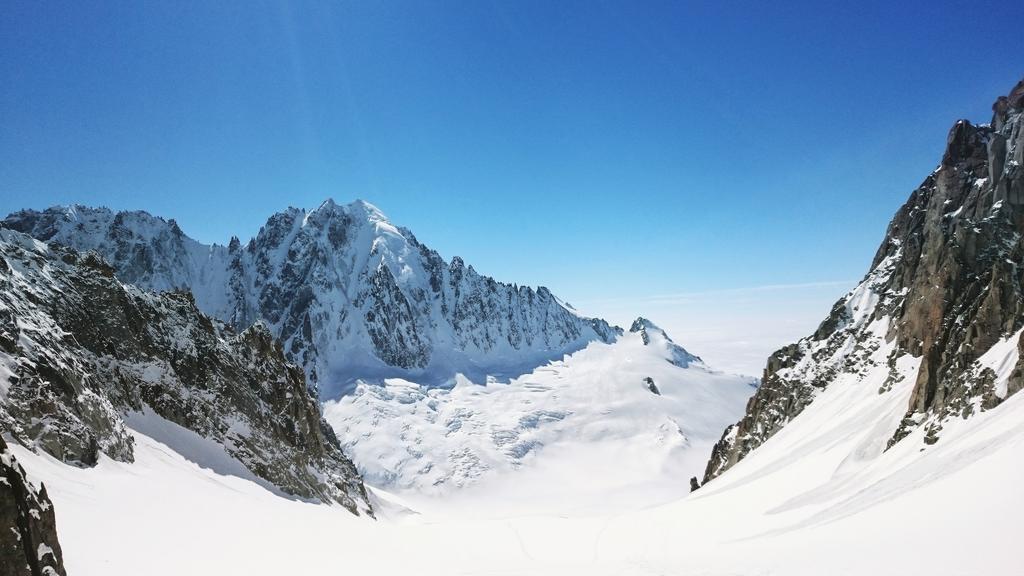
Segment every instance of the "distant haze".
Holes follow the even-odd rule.
[[[752,287],[703,292],[648,296],[632,299],[593,301],[573,303],[585,313],[598,315],[627,328],[634,316],[643,315],[661,326],[679,344],[690,352],[699,356],[713,369],[760,377],[768,356],[777,349],[811,334],[842,295],[855,286],[857,281],[851,279],[846,281]]]

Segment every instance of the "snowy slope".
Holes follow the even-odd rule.
[[[858,382],[828,388],[796,420],[720,478],[690,496],[664,506],[600,515],[567,515],[562,511],[509,514],[501,502],[538,489],[535,482],[494,484],[487,495],[463,490],[450,495],[445,506],[413,516],[378,503],[378,521],[356,519],[341,508],[280,499],[256,484],[199,467],[162,444],[136,432],[136,462],[128,465],[103,458],[95,469],[77,469],[17,447],[12,448],[33,479],[43,480],[54,503],[68,572],[80,576],[138,574],[141,566],[150,575],[207,574],[241,575],[374,573],[378,574],[611,575],[701,574],[706,576],[767,575],[934,575],[1013,574],[1018,568],[1015,521],[1024,511],[1024,501],[1016,484],[1024,471],[1024,396],[1016,395],[995,409],[947,429],[942,442],[919,452],[919,441],[881,453],[887,434],[879,425],[899,416],[911,391],[908,384],[878,396],[879,373]],[[601,468],[582,466],[577,459],[571,476],[547,477],[551,483],[594,487],[595,492],[612,493]]]
[[[501,476],[520,483],[523,475],[544,476],[536,468],[560,475],[551,465],[605,460],[622,485],[647,485],[649,505],[685,495],[690,476],[700,476],[708,453],[724,425],[740,413],[756,382],[752,378],[715,372],[674,343],[652,323],[647,320],[612,344],[594,343],[583,350],[507,382],[473,382],[461,376],[451,389],[431,388],[405,380],[389,379],[383,385],[361,382],[352,394],[324,405],[324,414],[369,484],[404,493],[444,495],[456,488],[483,483],[482,492]],[[562,504],[570,505],[575,487],[557,495]],[[630,454],[630,467],[615,459],[617,452]],[[520,503],[524,506],[538,505],[537,501]]]
[[[358,377],[404,377],[434,384],[446,384],[458,372],[478,378],[515,376],[595,341],[610,342],[622,331],[601,320],[584,317],[557,299],[549,290],[502,283],[481,275],[457,257],[446,263],[436,252],[421,244],[409,230],[395,226],[376,207],[359,200],[343,206],[328,200],[312,211],[292,208],[272,216],[253,239],[244,245],[235,237],[227,246],[205,246],[185,236],[175,222],[140,212],[113,212],[105,208],[55,207],[41,212],[28,210],[9,215],[1,224],[45,241],[99,252],[115,269],[121,281],[156,290],[179,288],[193,291],[199,309],[242,330],[257,320],[264,320],[284,343],[289,358],[305,368],[309,381],[319,386],[325,399],[338,397]]]

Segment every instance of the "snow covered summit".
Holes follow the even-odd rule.
[[[702,360],[674,342],[665,331],[644,317],[639,317],[631,324],[630,333],[640,333],[644,345],[657,347],[666,351],[668,361],[682,368],[686,368],[693,363],[703,364]]]
[[[549,290],[502,283],[478,273],[456,256],[449,262],[417,240],[410,230],[393,225],[380,210],[363,200],[344,205],[328,200],[312,211],[292,207],[270,217],[258,234],[244,245],[236,237],[226,246],[201,244],[185,235],[175,222],[140,212],[114,212],[105,208],[55,207],[42,211],[27,210],[8,215],[2,226],[81,250],[95,250],[112,264],[120,280],[150,289],[187,289],[194,293],[199,309],[240,329],[262,319],[285,344],[287,356],[305,368],[311,382],[320,386],[324,397],[336,397],[360,377],[411,377],[423,382],[445,383],[459,373],[482,379],[489,375],[515,376],[595,341],[610,342],[622,331],[599,319],[583,317],[556,298]]]

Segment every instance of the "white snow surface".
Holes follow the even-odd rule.
[[[1001,339],[975,362],[980,366],[992,369],[996,375],[995,387],[997,397],[1006,398],[1008,380],[1019,359],[1019,350],[1018,345],[1023,329],[1006,338]]]
[[[597,463],[587,451],[565,450],[556,454],[561,463],[543,469],[539,461],[466,490],[452,490],[422,506],[393,494],[377,491],[378,521],[354,517],[341,508],[284,499],[247,480],[203,468],[161,443],[136,431],[136,463],[126,464],[104,459],[93,469],[74,468],[14,445],[12,449],[34,479],[44,481],[54,503],[68,573],[80,576],[215,574],[378,574],[709,575],[1014,574],[1018,569],[1016,521],[1024,511],[1019,479],[1024,473],[1024,395],[1014,395],[994,409],[947,423],[937,445],[923,445],[921,428],[886,452],[883,447],[906,408],[913,381],[907,377],[883,395],[877,392],[889,367],[883,365],[864,375],[837,380],[786,427],[725,474],[696,492],[661,505],[602,508],[600,501],[617,492],[637,503],[646,500],[646,484],[623,484],[610,468],[635,466],[653,453],[647,448],[612,447]],[[569,512],[556,505],[512,512],[506,502],[520,502],[559,488],[565,494],[592,494],[592,513]],[[896,369],[912,374],[919,360],[903,356]]]
[[[708,454],[726,426],[736,420],[757,383],[753,378],[712,371],[693,357],[685,368],[674,363],[682,350],[654,326],[647,346],[639,333],[627,333],[612,344],[594,342],[585,349],[505,383],[491,381],[477,384],[460,375],[451,389],[439,389],[399,379],[386,379],[383,384],[360,382],[351,395],[324,404],[324,413],[369,485],[396,492],[408,499],[442,496],[458,488],[472,488],[484,494],[497,482],[522,482],[524,477],[553,479],[525,499],[504,501],[510,511],[543,507],[572,513],[615,510],[637,504],[629,487],[644,487],[643,505],[659,504],[686,495],[690,476],[702,477]],[[580,463],[602,475],[602,483],[581,486],[556,480],[570,478]],[[620,502],[616,496],[624,490],[631,496]],[[647,377],[653,381],[658,393],[652,392]]]

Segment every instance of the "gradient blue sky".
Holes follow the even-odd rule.
[[[742,367],[716,348],[718,363],[748,371],[764,362],[761,353],[813,328],[832,301],[865,272],[890,216],[937,162],[954,119],[989,120],[991,102],[1024,74],[1024,5],[1008,2],[847,2],[827,9],[817,3],[564,2],[540,1],[492,2],[46,2],[7,0],[0,13],[0,212],[74,202],[138,209],[177,219],[187,233],[208,243],[253,235],[270,214],[289,205],[313,208],[329,195],[341,202],[364,197],[448,258],[459,254],[479,270],[507,281],[546,285],[580,307],[620,321],[641,312],[694,339],[709,328],[733,344],[744,335],[764,341]],[[786,320],[799,319],[784,336],[765,333]],[[747,293],[749,313],[728,298]],[[808,284],[792,291],[763,286]]]

